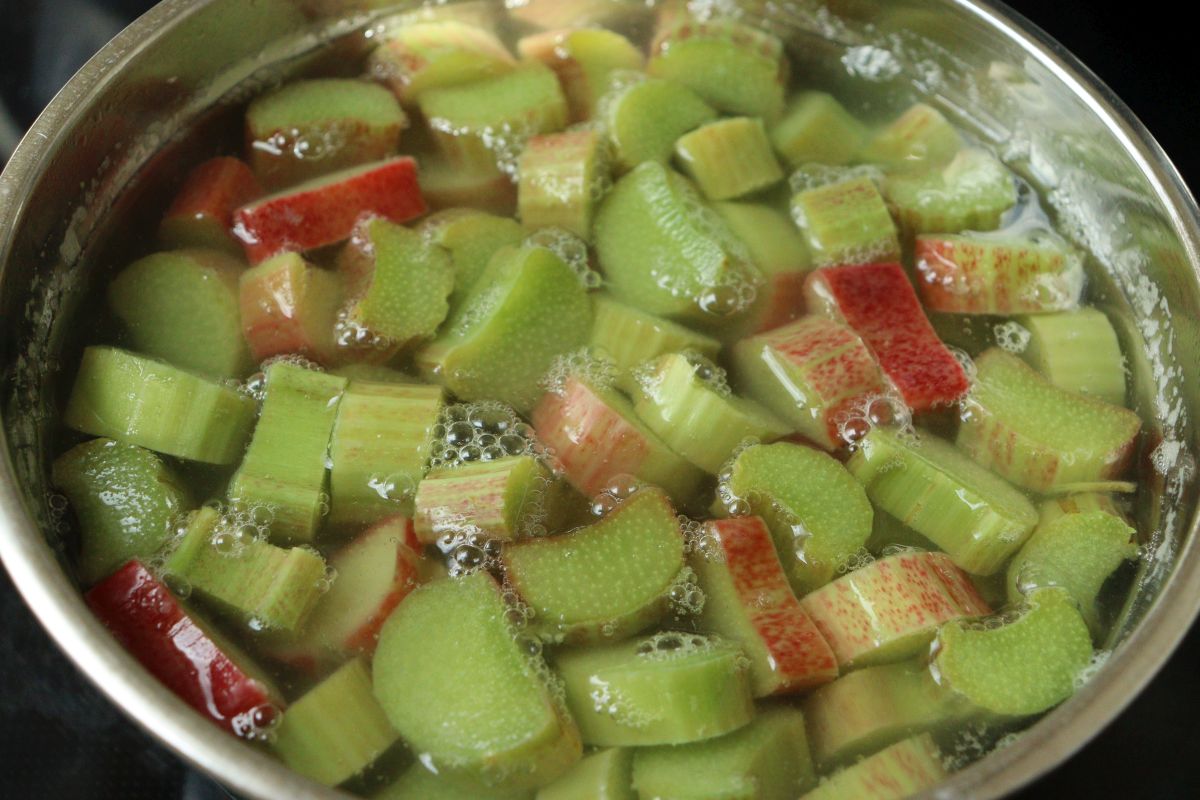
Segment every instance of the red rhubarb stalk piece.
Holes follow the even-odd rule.
[[[335,359],[334,326],[343,291],[340,276],[307,263],[299,254],[285,253],[243,273],[241,277],[239,301],[243,334],[257,363],[278,355],[299,354],[325,365],[331,365]]]
[[[202,163],[188,174],[181,189],[162,220],[159,233],[164,243],[174,248],[213,247],[239,250],[239,244],[232,234],[233,216],[235,210],[261,197],[265,193],[250,167],[238,159],[230,157],[218,157]]]

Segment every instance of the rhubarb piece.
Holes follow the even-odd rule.
[[[426,90],[462,85],[497,76],[511,71],[516,65],[512,55],[492,33],[479,27],[454,20],[443,20],[406,25],[395,28],[373,52],[368,63],[368,73],[387,84],[403,104],[414,104]]]
[[[229,387],[197,376],[161,362],[110,347],[89,347],[85,351],[64,416],[64,424],[81,432],[141,446],[159,453],[212,464],[231,464],[240,457],[254,422],[255,408],[252,400]]]
[[[424,754],[422,761],[448,776],[461,775],[495,787],[518,789],[550,783],[582,755],[578,732],[547,683],[545,666],[523,646],[505,615],[506,607],[499,587],[487,572],[475,572],[462,578],[432,582],[409,594],[384,625],[374,660],[375,693],[390,720],[413,750]]]
[[[285,711],[275,733],[272,749],[290,768],[311,779],[329,786],[336,786],[362,772],[398,740],[399,734],[393,729],[372,693],[372,679],[362,659],[353,659],[305,694]]]
[[[739,649],[730,642],[714,637],[690,633],[669,632],[604,646],[563,651],[553,661],[565,685],[567,705],[578,725],[585,744],[597,746],[639,746],[683,744],[720,736],[748,724],[754,713],[747,672]]]
[[[933,666],[943,683],[978,707],[1002,716],[1025,716],[1040,713],[1067,699],[1074,693],[1079,676],[1089,664],[1093,654],[1090,633],[1070,594],[1062,589],[1050,588],[1036,592],[1027,598],[1027,608],[1015,619],[999,625],[953,622],[943,626],[934,647]]]
[[[239,325],[238,282],[244,267],[239,259],[215,250],[186,250],[148,256],[127,267],[109,284],[108,304],[123,324],[132,346],[147,355],[164,360],[180,368],[220,378],[241,378],[248,370],[251,361]]]
[[[636,800],[632,788],[632,766],[634,751],[628,748],[609,748],[585,757],[555,782],[539,791],[536,800]]]
[[[240,467],[230,481],[229,496],[235,503],[247,507],[266,505],[274,509],[271,537],[278,542],[309,542],[314,539],[329,501],[326,492],[326,461],[339,404],[347,383],[345,379],[301,368],[285,362],[278,362],[266,370],[267,389],[259,421]]]
[[[395,97],[384,88],[364,81],[351,79],[320,79],[293,82],[250,103],[246,116],[246,132],[251,165],[259,179],[270,189],[277,189],[392,156],[397,150],[401,135],[408,122]]]
[[[613,389],[591,384],[578,377],[569,377],[560,392],[548,392],[534,410],[531,419],[539,439],[554,450],[572,484],[587,496],[594,496],[604,491],[615,476],[631,475],[649,484],[662,487],[679,506],[690,506],[704,478],[704,473],[676,454],[652,432],[639,422],[631,403]]]
[[[769,444],[745,448],[727,468],[729,474],[722,486],[723,500],[745,500],[754,514],[762,517],[770,529],[788,580],[799,597],[831,581],[839,567],[862,548],[871,533],[873,511],[862,488],[839,462],[819,451],[790,443]]]
[[[521,244],[528,234],[515,220],[467,208],[454,208],[434,214],[422,222],[421,231],[433,243],[451,252],[455,272],[455,287],[450,300],[451,308],[456,309],[470,292],[486,269],[491,259],[502,247]]]
[[[466,532],[477,533],[485,538],[508,541],[527,535],[530,525],[541,523],[536,519],[539,507],[538,484],[549,482],[549,473],[534,456],[513,456],[492,461],[463,465],[431,472],[417,487],[414,527],[418,539],[424,544],[435,544],[443,536]]]
[[[575,272],[551,250],[538,246],[506,247],[496,254],[477,286],[464,301],[459,316],[440,337],[421,351],[416,358],[424,374],[443,383],[463,400],[496,399],[522,412],[530,409],[541,394],[539,383],[557,356],[577,349],[589,341],[593,316],[587,292]]]
[[[915,257],[919,288],[926,307],[940,312],[1005,315],[1069,310],[1078,306],[1085,278],[1081,258],[1061,244],[1023,239],[952,235],[943,236],[925,235],[916,238]]]
[[[447,299],[454,287],[455,275],[451,258],[443,248],[427,243],[422,234],[377,217],[359,223],[351,242],[341,252],[337,267],[345,278],[347,294],[351,299],[346,321],[351,326],[363,328],[375,336],[401,345],[431,337],[446,318],[449,311]]]
[[[767,205],[725,202],[713,206],[732,231],[749,249],[753,261],[765,278],[764,284],[758,291],[756,300],[747,313],[744,322],[731,329],[737,335],[750,335],[777,328],[792,322],[804,313],[803,284],[813,261],[808,248],[791,219],[785,214]]]
[[[704,205],[687,179],[656,163],[644,163],[620,180],[601,205],[595,224],[595,247],[612,296],[653,314],[714,325],[745,310],[753,301],[761,278],[747,249],[718,216]],[[648,253],[653,262],[653,268],[647,268]]]
[[[457,167],[439,159],[427,160],[422,163],[421,186],[425,198],[432,210],[441,211],[465,208],[502,216],[515,216],[517,208],[517,189],[509,175],[498,172],[490,165],[485,168],[471,167]]]
[[[691,89],[716,109],[730,114],[760,117],[771,122],[780,116],[784,105],[784,94],[789,75],[789,66],[782,42],[774,35],[730,19],[718,19],[709,21],[687,21],[657,38],[652,47],[647,69],[651,75],[675,81]]]
[[[602,194],[609,175],[607,144],[596,130],[580,130],[537,136],[530,139],[520,159],[518,199],[519,212],[522,223],[530,229],[556,227],[568,231],[585,240],[590,239],[595,208]]]
[[[187,608],[141,563],[133,560],[85,594],[86,604],[118,641],[147,671],[194,709],[226,731],[245,737],[254,733],[259,726],[267,726],[283,704],[282,697],[264,671],[205,620]]]
[[[867,134],[867,128],[843,107],[835,97],[823,92],[805,90],[791,100],[783,116],[770,130],[770,136],[775,149],[792,168],[798,168],[805,164],[816,163],[831,165],[845,165],[851,162],[862,146]]]
[[[859,154],[859,160],[880,165],[892,170],[909,170],[938,167],[947,164],[963,147],[962,137],[950,122],[937,110],[923,103],[918,103],[911,107],[892,122],[874,134]]]
[[[733,352],[735,383],[741,391],[761,403],[813,442],[827,449],[836,449],[844,443],[840,427],[850,410],[865,403],[870,396],[882,396],[886,390],[883,377],[871,353],[854,331],[838,322],[820,317],[806,317],[783,327],[737,343]]]
[[[298,354],[322,364],[329,364],[335,360],[334,328],[343,293],[342,283],[337,275],[314,266],[295,253],[285,253],[243,273],[240,282],[240,304],[242,332],[256,361],[261,362],[275,356]]]
[[[167,246],[173,248],[197,248],[231,250],[239,255],[242,249],[231,233],[233,211],[263,195],[263,189],[249,166],[236,158],[220,157],[204,162],[192,170],[185,179],[182,187],[164,216],[159,228],[159,238]]]
[[[894,222],[875,183],[869,177],[857,177],[807,189],[796,194],[791,201],[792,216],[804,235],[815,265],[863,264],[899,258],[900,249]]]
[[[770,532],[761,518],[750,516],[705,523],[706,550],[690,560],[706,598],[699,626],[739,643],[750,662],[750,675],[753,694],[758,697],[804,691],[836,679],[839,668],[834,654],[792,592],[775,549]]]
[[[106,439],[95,439],[74,447],[53,461],[51,483],[66,495],[80,523],[82,548],[76,564],[81,583],[90,586],[132,559],[151,557],[170,538],[175,517],[189,505],[188,494],[178,479],[157,455],[139,447]]]
[[[609,30],[582,27],[577,28],[550,30],[523,38],[517,44],[517,49],[523,59],[540,61],[556,73],[565,93],[573,123],[592,119],[596,114],[601,98],[608,88],[611,75],[618,70],[641,70],[645,60],[643,54],[627,38]],[[581,21],[573,20],[568,24],[581,25]]]
[[[593,298],[595,321],[590,346],[612,361],[618,372],[618,385],[633,391],[637,386],[630,373],[636,367],[666,353],[692,351],[706,358],[716,359],[721,347],[718,340],[675,323],[649,314],[602,294]]]
[[[984,616],[991,611],[966,574],[943,553],[910,552],[883,558],[851,572],[804,597],[801,604],[829,644],[843,670],[906,659],[925,649],[941,624],[958,618]]]
[[[1019,486],[1044,493],[1059,487],[1119,478],[1130,460],[1141,425],[1139,417],[1131,411],[1088,396],[1072,393],[1052,385],[1015,355],[993,347],[976,359],[977,379],[965,407],[957,444],[973,458]]]
[[[804,718],[797,709],[780,707],[764,711],[745,727],[720,737],[681,746],[660,746],[634,751],[633,784],[640,797],[669,797],[678,800],[716,800],[720,798],[736,798],[748,800],[793,800],[815,783],[816,777],[809,752]]]
[[[230,520],[212,507],[205,506],[191,516],[185,534],[166,562],[164,572],[183,583],[227,613],[244,621],[257,630],[300,631],[326,587],[326,565],[321,556],[311,549],[302,548],[284,549],[253,538],[247,540],[243,532],[232,527]]]
[[[1083,308],[1072,312],[1018,317],[1015,321],[1031,334],[1021,357],[1055,386],[1068,391],[1088,395],[1116,406],[1124,406],[1126,396],[1126,381],[1124,359],[1116,333],[1107,316],[1096,308]]]
[[[365,382],[410,385],[417,385],[421,383],[418,379],[394,368],[376,364],[362,363],[351,363],[342,365],[328,371],[332,375],[344,378],[351,382],[360,381]]]
[[[310,250],[338,243],[350,237],[358,220],[365,215],[379,216],[397,223],[402,223],[423,215],[427,209],[418,184],[416,162],[406,156],[331,174],[260,200],[235,212],[235,234],[242,243],[252,263],[259,263],[282,252]]]
[[[419,24],[434,22],[455,21],[494,33],[504,24],[505,8],[496,6],[491,0],[461,0],[452,4],[438,5],[421,5],[396,11],[381,20],[380,24],[386,33]],[[368,5],[375,7],[387,6],[386,1],[368,0]]]
[[[511,4],[508,9],[510,16],[519,22],[545,29],[558,29],[573,25],[598,28],[620,26],[626,27],[644,22],[645,10],[640,3],[631,3],[626,0],[523,0],[518,4]]]
[[[715,366],[677,353],[662,356],[639,371],[640,390],[634,408],[639,420],[675,451],[706,472],[716,474],[741,442],[749,438],[768,442],[781,438],[791,432],[789,427],[755,402],[733,395],[722,380],[713,380]]]
[[[382,791],[372,795],[372,800],[534,800],[533,790],[512,790],[488,787],[478,782],[469,781],[457,775],[446,777],[432,772],[418,761],[406,770],[399,779]]]
[[[820,269],[810,275],[806,289],[810,310],[823,309],[826,314],[843,321],[858,333],[876,357],[883,371],[913,411],[921,412],[956,402],[968,391],[970,384],[962,364],[940,340],[922,309],[916,294],[901,265],[892,263],[858,265]]]
[[[1039,509],[1039,524],[1044,525],[1068,514],[1085,514],[1098,511],[1106,513],[1126,522],[1126,516],[1116,503],[1111,495],[1098,493],[1078,493],[1054,497],[1043,502]]]
[[[950,556],[959,567],[977,575],[992,575],[1022,546],[1037,523],[1037,511],[1022,493],[981,467],[949,443],[924,433],[915,442],[886,427],[875,427],[863,440],[846,467],[865,487],[872,502],[933,542]]]
[[[884,183],[884,193],[891,208],[902,229],[911,234],[938,233],[956,233],[968,230],[991,231],[999,228],[1005,213],[1016,205],[1017,198],[1015,181],[1007,167],[988,152],[975,149],[962,150],[945,168],[920,173],[891,175]]]
[[[816,788],[804,795],[800,800],[902,800],[935,786],[948,776],[942,757],[933,740],[927,733],[920,736],[904,740],[872,755],[865,759],[830,776]]]
[[[762,120],[757,118],[735,117],[712,122],[680,138],[675,145],[676,157],[685,172],[693,178],[709,200],[731,200],[770,187],[783,179],[783,172],[775,157]]]
[[[598,111],[612,143],[618,170],[628,171],[647,161],[665,163],[671,158],[674,145],[680,136],[717,118],[717,113],[693,92],[678,83],[662,80],[647,79],[639,73],[618,72],[611,76],[609,91],[600,101]]]
[[[541,632],[569,642],[578,642],[624,638],[657,621],[667,609],[667,593],[684,565],[684,539],[674,510],[667,496],[657,489],[641,489],[593,525],[562,536],[529,540],[506,547],[501,558],[507,577],[524,601],[535,611]]]

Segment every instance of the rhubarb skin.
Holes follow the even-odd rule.
[[[310,264],[296,253],[285,253],[243,273],[240,279],[240,308],[243,334],[256,361],[261,362],[274,356],[298,354],[327,366],[335,363],[337,350],[333,336],[336,317],[343,293],[342,284],[338,276]]]
[[[830,776],[815,789],[803,796],[800,800],[903,800],[936,785],[948,776],[942,757],[933,740],[927,733],[920,736],[904,740]]]
[[[250,730],[256,709],[270,704],[281,710],[284,704],[279,692],[249,658],[219,636],[213,627],[189,610],[142,564],[134,560],[90,590],[84,598],[93,612],[128,652],[165,686],[220,728],[236,735],[243,735]]]
[[[397,223],[403,223],[424,215],[427,209],[418,181],[417,163],[410,157],[401,157],[326,176],[239,208],[234,215],[234,233],[241,242],[250,261],[256,264],[285,251],[305,251],[338,243],[350,237],[359,219],[367,215],[379,216]]]
[[[570,121],[574,123],[591,119],[595,114],[601,97],[608,88],[610,75],[616,70],[639,70],[644,67],[645,57],[637,47],[620,35],[608,30],[582,27],[547,31],[525,37],[518,42],[517,49],[523,59],[541,61],[555,72],[563,88],[570,112]]]
[[[159,238],[171,248],[208,247],[229,250],[240,253],[241,247],[232,234],[233,214],[236,209],[252,202],[264,194],[263,188],[248,165],[238,159],[230,157],[218,157],[202,163],[190,172],[160,224]]]
[[[921,307],[915,291],[899,263],[855,265],[819,269],[809,276],[806,291],[810,310],[823,309],[829,316],[841,319],[859,334],[875,355],[882,369],[898,389],[907,405],[916,413],[955,403],[969,390],[970,382],[963,367],[937,335]]]

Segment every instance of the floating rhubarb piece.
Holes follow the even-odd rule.
[[[422,222],[420,230],[433,243],[450,252],[455,267],[455,287],[450,299],[451,309],[456,309],[474,286],[487,267],[495,253],[504,247],[518,245],[527,237],[527,231],[515,220],[494,215],[470,208],[453,208],[433,214]]]
[[[241,247],[231,232],[234,210],[259,198],[264,192],[250,167],[236,158],[218,157],[202,163],[190,172],[160,224],[159,237],[163,243],[172,248],[217,248],[241,253]]]
[[[530,655],[507,620],[500,588],[487,572],[476,572],[459,579],[436,580],[409,594],[384,625],[374,660],[375,693],[392,723],[412,749],[425,755],[424,762],[451,778],[459,774],[495,787],[520,788],[547,784],[567,770],[582,754],[577,730],[547,684],[548,671],[538,655]]]
[[[999,349],[991,349],[976,359],[977,379],[966,404],[957,444],[983,466],[988,466],[1015,484],[1041,493],[1066,485],[1108,480],[1120,477],[1129,463],[1142,422],[1134,412],[1087,396],[1075,394],[1052,385],[1015,355]]]
[[[517,49],[523,59],[541,61],[557,74],[567,99],[572,123],[591,119],[596,114],[600,99],[608,88],[611,75],[615,70],[640,70],[644,65],[644,55],[629,40],[614,32],[597,28],[580,27],[547,31],[522,38],[517,44]],[[574,20],[568,24],[581,25],[580,20]]]
[[[639,797],[696,800],[703,798],[754,798],[758,800],[793,800],[817,781],[808,747],[804,718],[798,710],[783,707],[765,710],[743,728],[720,737],[682,746],[665,746],[637,749],[634,756],[633,783]]]
[[[663,354],[677,352],[691,351],[710,359],[716,359],[721,347],[718,340],[675,323],[646,313],[603,294],[592,297],[595,319],[590,346],[612,361],[618,372],[618,385],[633,393],[637,385],[630,373],[634,368]]]
[[[761,518],[752,516],[708,522],[705,526],[707,549],[690,559],[706,598],[700,625],[739,643],[749,659],[753,694],[757,697],[803,691],[832,680],[838,675],[837,662],[832,651],[792,593],[768,529]]]
[[[461,775],[445,776],[432,772],[418,761],[410,767],[392,784],[372,796],[372,800],[535,800],[532,790],[518,789],[514,790],[489,787],[478,782],[465,779]]]
[[[914,738],[906,739],[830,776],[815,789],[804,795],[800,800],[903,800],[938,784],[948,776],[941,754],[930,736],[925,734]]]
[[[875,133],[859,154],[859,160],[882,165],[893,170],[912,170],[946,165],[963,147],[962,137],[950,122],[937,110],[923,103],[918,103],[911,107],[892,122]]]
[[[64,416],[64,423],[69,427],[85,433],[135,444],[166,455],[213,464],[231,464],[240,457],[254,424],[255,406],[250,398],[227,386],[210,381],[161,362],[110,347],[89,347],[85,351]]]
[[[843,107],[831,94],[814,91],[805,91],[792,98],[783,116],[770,130],[771,140],[776,150],[793,169],[809,163],[844,165],[850,163],[859,151],[867,134],[866,127]]]
[[[530,229],[558,227],[586,240],[590,239],[595,208],[610,177],[608,145],[596,130],[580,130],[537,136],[530,139],[520,159],[518,201],[521,222]]]
[[[668,591],[684,566],[684,539],[674,510],[667,496],[657,489],[645,489],[636,492],[595,524],[562,536],[529,540],[506,547],[501,558],[506,575],[518,593],[535,612],[542,633],[571,642],[626,638],[658,620],[666,612]]]
[[[388,157],[396,153],[402,132],[409,124],[394,95],[382,87],[356,79],[320,79],[294,82],[251,102],[246,115],[246,133],[251,165],[259,178],[269,189],[277,189]]]
[[[608,748],[585,757],[555,782],[539,791],[536,800],[635,800],[632,788],[632,766],[634,751],[629,748]]]
[[[439,211],[467,208],[508,217],[516,214],[518,195],[517,188],[509,175],[497,172],[490,166],[483,169],[476,167],[455,167],[440,159],[425,159],[422,163],[420,184],[423,194],[431,209]]]
[[[505,46],[489,31],[460,21],[445,20],[397,26],[372,53],[367,67],[371,76],[386,83],[404,104],[415,103],[424,91],[474,82],[512,71],[516,62]]]
[[[941,624],[954,619],[983,616],[991,612],[967,576],[945,554],[913,552],[890,556],[860,568],[805,596],[801,603],[835,653],[843,669],[901,660],[917,654],[929,644]]]
[[[339,243],[349,238],[358,220],[365,215],[379,216],[400,224],[423,215],[427,209],[418,184],[416,162],[406,156],[328,175],[258,201],[235,212],[235,234],[242,243],[251,262],[258,263],[285,251],[305,251]]]
[[[85,594],[86,604],[121,644],[150,673],[185,702],[226,731],[242,736],[251,735],[258,727],[267,727],[283,706],[283,698],[267,676],[250,658],[219,634],[215,628],[186,607],[140,562],[132,561]]]
[[[243,273],[240,282],[240,303],[242,331],[255,361],[261,362],[275,356],[297,354],[324,364],[329,364],[335,360],[334,326],[343,293],[342,283],[336,274],[321,269],[306,262],[299,254],[285,253]]]
[[[747,672],[739,649],[731,643],[715,637],[689,633],[668,632],[609,645],[560,652],[553,662],[565,684],[567,704],[580,729],[584,743],[596,746],[642,746],[690,743],[722,735],[748,724],[754,713]]]
[[[713,122],[681,137],[675,144],[676,158],[686,173],[694,179],[707,198],[717,201],[734,199],[772,186],[783,179],[783,171],[776,159],[762,121],[758,118],[736,117]]]
[[[764,204],[724,202],[712,205],[735,235],[744,242],[765,280],[743,323],[735,326],[736,334],[749,335],[777,328],[789,323],[803,315],[805,308],[803,289],[806,276],[812,264],[812,255],[789,216]]]
[[[899,263],[845,266],[818,270],[809,277],[806,292],[811,310],[823,309],[828,315],[843,321],[858,333],[877,358],[882,369],[913,411],[920,412],[956,402],[968,391],[970,383],[962,365],[940,340],[921,307],[913,288]]]
[[[900,248],[894,222],[875,183],[868,177],[850,178],[803,190],[793,197],[791,203],[792,216],[803,234],[816,265],[862,264],[899,258]]]
[[[417,487],[414,531],[422,544],[436,544],[442,536],[473,532],[488,539],[512,540],[528,534],[529,526],[542,523],[539,517],[542,486],[549,483],[549,473],[534,456],[513,456],[492,461],[463,465],[431,472]]]
[[[612,144],[618,168],[622,171],[630,170],[647,161],[665,163],[670,160],[675,142],[686,133],[717,118],[717,113],[692,91],[673,81],[649,79],[637,72],[618,72],[613,75],[608,93],[600,100],[597,112],[602,119]]]
[[[1043,314],[1018,317],[1015,321],[1029,333],[1029,340],[1021,354],[1022,358],[1056,386],[1062,389],[1091,396],[1116,406],[1124,406],[1126,399],[1125,360],[1115,331],[1107,316],[1097,308],[1083,308],[1076,311],[1053,314]]]
[[[964,231],[991,231],[999,228],[1003,217],[1017,202],[1017,189],[1012,173],[994,156],[983,150],[967,149],[962,151],[944,168],[919,173],[890,175],[884,184],[884,193],[901,227],[910,234],[937,233],[956,233]]]

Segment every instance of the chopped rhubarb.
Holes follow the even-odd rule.
[[[163,242],[172,247],[209,247],[239,250],[239,246],[231,231],[234,210],[252,202],[263,194],[263,189],[250,167],[238,159],[230,157],[218,157],[202,163],[188,174],[181,189],[160,224],[159,235]]]
[[[299,354],[323,364],[330,364],[335,360],[334,325],[343,294],[342,283],[338,275],[309,264],[297,253],[284,253],[242,274],[240,281],[240,304],[242,332],[255,359],[260,362],[277,355]]]

